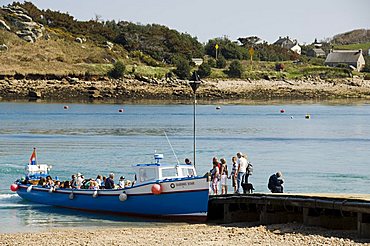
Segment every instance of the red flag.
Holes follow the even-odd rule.
[[[30,160],[30,164],[32,165],[36,165],[36,149],[35,147],[31,155]]]

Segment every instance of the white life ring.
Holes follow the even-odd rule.
[[[53,192],[53,187],[51,187],[48,192],[51,193]]]
[[[124,192],[119,195],[119,199],[122,203],[123,202],[127,200],[127,194]]]

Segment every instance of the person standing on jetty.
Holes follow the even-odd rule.
[[[235,156],[233,156],[231,160],[232,162],[232,170],[230,176],[232,180],[232,186],[234,190],[234,193],[236,193],[237,189],[237,180],[236,175],[238,166],[237,163],[237,157]]]
[[[218,191],[218,187],[220,172],[219,165],[220,167],[217,157],[214,157],[213,160],[213,167],[211,171],[211,177],[212,191],[214,195],[217,195]]]
[[[283,193],[283,186],[284,180],[282,178],[282,173],[280,171],[275,174],[271,175],[268,182],[268,186],[269,190],[273,193]]]
[[[220,173],[221,181],[221,194],[227,194],[227,188],[228,170],[226,160],[225,158],[221,158],[220,160],[221,164],[221,169]]]
[[[235,174],[235,177],[237,177],[237,189],[236,193],[239,194],[240,194],[241,190],[240,190],[242,186],[242,182],[245,177],[243,176],[245,176],[248,163],[247,158],[246,160],[247,155],[244,155],[240,152],[238,152],[237,155],[238,160],[237,161],[238,166],[237,171]]]

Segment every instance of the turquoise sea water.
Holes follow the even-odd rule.
[[[9,191],[9,186],[14,180],[22,176],[34,146],[37,148],[38,163],[52,164],[52,175],[67,180],[71,174],[81,172],[88,178],[99,174],[106,175],[113,171],[117,176],[124,175],[129,179],[133,177],[131,165],[137,163],[151,163],[154,152],[163,153],[165,157],[164,162],[174,163],[176,160],[164,135],[165,130],[178,157],[182,162],[186,157],[193,158],[193,116],[192,105],[146,105],[70,104],[68,110],[64,110],[62,104],[18,103],[0,103],[0,221],[14,227],[1,227],[0,232],[8,231],[35,230],[42,228],[64,226],[94,226],[101,225],[143,226],[146,222],[124,218],[119,218],[60,209],[25,202]],[[352,105],[291,104],[285,105],[223,105],[220,110],[216,110],[216,105],[197,105],[197,174],[203,174],[211,168],[212,156],[225,157],[229,164],[231,157],[239,151],[247,153],[254,166],[254,173],[250,179],[258,192],[267,192],[267,178],[273,173],[279,170],[283,172],[286,183],[284,188],[288,192],[370,193],[370,104],[362,104]],[[311,114],[311,119],[305,119],[305,114]],[[123,113],[117,112],[121,108],[125,108]],[[286,113],[279,113],[283,107]]]

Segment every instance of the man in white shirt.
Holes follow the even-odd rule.
[[[237,189],[236,193],[240,193],[241,192],[240,188],[243,186],[241,186],[243,179],[244,175],[245,175],[248,164],[248,162],[246,158],[245,158],[241,152],[238,152],[237,155],[238,158],[237,163],[238,166],[237,171],[235,174],[235,177],[237,177]]]

